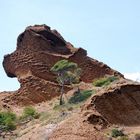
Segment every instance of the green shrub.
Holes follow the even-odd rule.
[[[16,129],[16,115],[14,113],[7,111],[9,112],[0,112],[0,129],[5,130],[12,130]]]
[[[16,124],[14,120],[13,122],[13,120],[9,118],[5,120],[5,125],[7,130],[15,130],[16,128]]]
[[[124,136],[123,132],[120,130],[116,129],[112,129],[111,134],[112,137],[116,138],[120,136]]]
[[[80,102],[84,101],[88,98],[93,94],[93,90],[86,90],[84,91],[79,92],[81,93],[76,92],[69,100],[68,102],[71,104],[76,104]]]
[[[39,113],[36,112],[35,108],[31,107],[33,106],[28,106],[26,107],[25,107],[23,111],[23,116],[22,114],[21,119],[23,119],[31,117],[31,118],[35,118],[35,119],[39,117]]]
[[[97,87],[107,86],[108,85],[112,82],[116,80],[118,80],[118,78],[114,76],[110,76],[112,77],[107,77],[101,78],[95,81],[93,81],[93,85]]]
[[[118,80],[118,77],[112,76],[107,78],[110,82],[116,81],[114,80]]]

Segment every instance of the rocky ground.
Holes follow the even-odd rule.
[[[41,114],[40,118],[21,124],[23,125],[18,126],[16,130],[12,134],[4,135],[7,138],[0,138],[6,140],[10,140],[14,139],[21,140],[48,140],[46,139],[55,140],[68,140],[66,139],[75,140],[100,140],[119,139],[117,138],[111,138],[111,132],[114,128],[123,130],[123,132],[127,137],[127,139],[136,140],[136,135],[140,134],[139,119],[135,118],[140,116],[138,115],[139,111],[137,106],[133,107],[134,103],[131,99],[129,99],[127,95],[123,95],[123,103],[122,101],[119,103],[120,98],[115,97],[115,99],[118,104],[119,108],[115,109],[116,103],[110,104],[114,98],[115,94],[122,97],[119,92],[115,90],[118,89],[122,92],[121,94],[130,94],[125,91],[129,90],[122,90],[126,84],[128,89],[130,85],[140,85],[131,81],[122,79],[104,87],[95,87],[91,84],[87,84],[81,83],[80,87],[81,90],[86,89],[92,89],[96,90],[96,94],[95,94],[89,99],[85,103],[85,101],[75,105],[67,106],[57,107],[59,103],[59,98],[57,97],[49,101],[36,104],[34,104],[34,108]],[[10,110],[14,111],[17,115],[21,115],[24,107],[20,106],[10,105]],[[133,96],[139,98],[138,93],[140,87],[135,88],[131,87],[131,92]],[[74,89],[67,92],[67,98],[70,98],[73,94],[75,90]],[[110,108],[106,106],[108,104],[101,99],[105,98],[108,102],[109,106],[115,110],[110,112]],[[104,109],[98,107],[98,103],[100,103],[100,106],[104,106]],[[99,98],[97,104],[96,101],[97,97]],[[129,106],[130,106],[134,109],[130,110]],[[112,116],[112,119],[111,119],[107,116]],[[116,117],[114,120],[113,118],[115,115]],[[107,97],[103,97],[106,95],[107,93]],[[126,107],[129,110],[125,110]],[[122,116],[126,116],[123,119]],[[126,121],[129,124],[125,124]],[[100,102],[100,97],[102,102]],[[91,106],[94,105],[94,108]],[[137,93],[135,96],[135,92]],[[110,95],[114,95],[113,97]],[[112,112],[115,114],[113,115]],[[93,101],[94,98],[94,103]]]

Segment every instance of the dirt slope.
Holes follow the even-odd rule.
[[[63,122],[63,124],[62,124],[55,130],[54,131],[52,135],[50,136],[49,140],[69,140],[67,139],[72,140],[107,140],[107,137],[103,136],[105,135],[103,134],[101,129],[98,131],[96,127],[93,127],[95,126],[91,124],[85,121],[84,122],[83,116],[80,115],[82,114],[78,114]]]
[[[129,137],[133,139],[134,139],[136,133],[140,133],[139,127],[140,125],[140,101],[139,103],[140,97],[140,84],[130,81],[122,79],[106,87],[98,89],[98,92],[85,103],[82,108],[81,113],[76,115],[77,116],[72,117],[57,128],[52,135],[51,134],[50,140],[65,140],[69,138],[72,140],[104,140],[108,139],[106,134],[111,132],[111,131],[114,127],[115,126],[119,127],[123,127],[124,133]]]

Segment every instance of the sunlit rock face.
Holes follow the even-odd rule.
[[[87,56],[86,50],[79,48],[74,48],[72,44],[64,40],[64,39],[57,30],[51,30],[50,26],[44,25],[36,25],[34,26],[30,26],[26,28],[24,32],[19,35],[17,39],[17,45],[16,50],[12,53],[4,56],[3,65],[4,69],[6,73],[9,77],[17,77],[20,84],[20,89],[14,94],[10,95],[10,100],[6,99],[5,102],[11,102],[21,104],[36,103],[41,102],[45,100],[49,100],[59,94],[59,90],[60,88],[56,81],[56,77],[50,70],[53,65],[58,61],[63,59],[67,59],[70,61],[76,62],[82,70],[81,81],[87,82],[91,82],[95,79],[107,75],[114,75],[118,76],[123,77],[123,75],[116,71],[112,69],[108,66],[103,63],[91,58]],[[65,87],[65,92],[70,88]]]
[[[99,116],[110,124],[125,125],[129,126],[133,126],[140,125],[140,101],[139,103],[140,97],[140,84],[137,82],[135,82],[127,80],[121,80],[116,83],[108,88],[102,90],[92,97],[87,103],[84,108],[86,110],[92,110],[91,113],[92,111],[91,117],[89,114],[89,122],[90,120],[92,121],[93,120],[92,116],[96,116],[95,115],[98,114],[97,116]]]

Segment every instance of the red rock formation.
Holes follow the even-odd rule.
[[[58,92],[54,92],[56,87],[59,89],[59,87],[56,83],[56,78],[54,74],[50,72],[50,68],[58,61],[62,59],[67,59],[71,61],[76,62],[82,70],[81,80],[85,82],[92,82],[93,79],[105,76],[106,75],[117,75],[122,77],[123,75],[118,72],[111,69],[111,68],[104,64],[87,56],[87,52],[81,48],[77,49],[73,47],[70,43],[66,42],[62,36],[55,30],[51,30],[49,26],[43,25],[36,25],[27,27],[25,31],[18,36],[17,43],[17,47],[15,51],[11,54],[6,55],[4,58],[3,64],[5,71],[9,77],[17,77],[21,85],[21,87],[16,94],[11,95],[11,99],[14,100],[17,95],[21,103],[24,97],[31,102],[41,102],[39,101],[50,99],[49,95],[52,97],[58,94]],[[33,99],[33,97],[36,93],[40,99]],[[24,93],[27,95],[23,97]],[[43,95],[43,98],[39,97]],[[50,94],[54,93],[56,94]]]
[[[91,114],[88,114],[87,120],[91,123],[96,121],[93,121],[95,117],[95,116],[99,118],[100,118],[101,121],[105,119],[106,123],[113,124],[117,124],[130,126],[135,125],[140,125],[140,101],[139,103],[140,97],[140,83],[128,82],[129,81],[117,84],[116,84],[109,88],[110,89],[105,89],[101,91],[92,97],[85,106],[83,110],[85,111],[86,110],[91,112]]]

